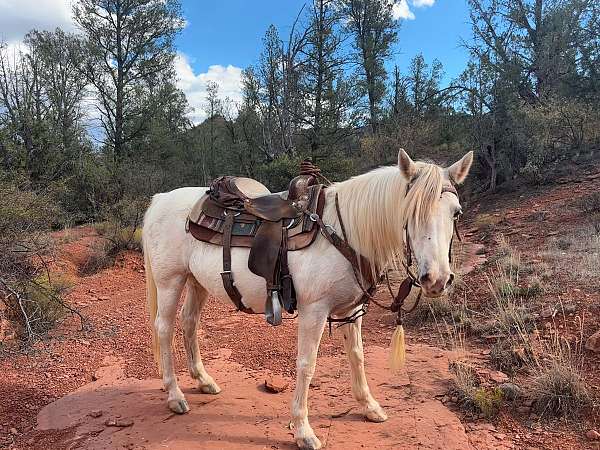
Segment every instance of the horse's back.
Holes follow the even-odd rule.
[[[163,255],[171,255],[170,259],[181,259],[182,263],[187,253],[184,248],[188,241],[185,229],[185,223],[193,205],[206,191],[207,187],[183,187],[168,192],[155,194],[147,210],[144,218],[143,233],[144,251],[152,253],[152,257]]]
[[[154,226],[153,224],[163,220],[172,223],[180,219],[185,222],[190,211],[195,202],[206,192],[207,187],[183,187],[168,192],[155,194],[146,212],[144,220],[144,229],[148,226]]]

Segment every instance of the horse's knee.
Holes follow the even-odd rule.
[[[315,369],[315,364],[311,361],[303,359],[298,360],[296,368],[297,372],[297,376],[303,378],[310,378],[314,375]]]
[[[350,360],[351,361],[356,364],[360,364],[364,363],[364,354],[362,349],[357,346],[353,346],[353,347],[348,349],[347,351],[347,355]]]

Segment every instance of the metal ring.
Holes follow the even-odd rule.
[[[312,214],[309,214],[309,219],[314,222],[316,222],[320,219],[319,218],[318,214],[314,213],[310,213]]]

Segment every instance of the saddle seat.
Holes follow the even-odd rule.
[[[221,274],[226,291],[239,310],[249,312],[242,302],[241,295],[234,284],[231,269],[231,247],[243,247],[250,248],[248,267],[253,273],[265,278],[268,293],[265,310],[268,322],[274,325],[281,324],[281,307],[291,313],[296,309],[295,292],[287,264],[287,252],[303,249],[313,242],[319,229],[310,217],[310,213],[322,214],[324,203],[324,185],[318,184],[315,175],[305,174],[292,179],[288,190],[280,193],[272,193],[258,181],[241,177],[221,177],[213,181],[207,193],[196,202],[188,216],[187,231],[197,240],[223,246],[223,270]]]

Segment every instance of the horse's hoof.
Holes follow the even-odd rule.
[[[189,405],[185,399],[181,399],[177,400],[172,400],[168,401],[168,405],[170,410],[177,414],[184,414],[190,411]]]
[[[202,393],[215,395],[220,393],[221,392],[221,388],[214,382],[212,382],[212,383],[200,386],[200,390]]]
[[[299,438],[295,440],[297,444],[300,449],[313,450],[317,450],[322,448],[322,445],[320,441],[315,435],[311,437]]]
[[[374,409],[366,410],[365,415],[368,420],[372,422],[378,423],[385,422],[388,418],[388,417],[384,410],[379,405],[378,407]]]

